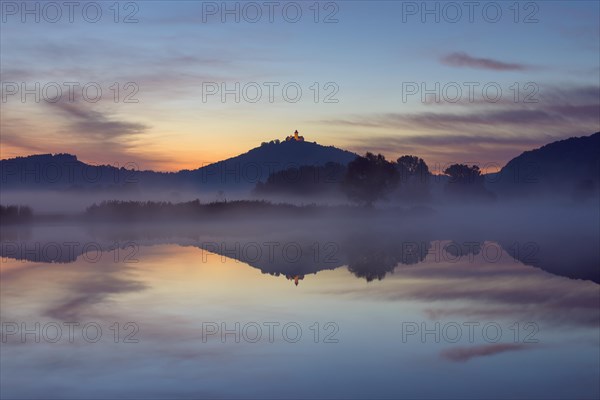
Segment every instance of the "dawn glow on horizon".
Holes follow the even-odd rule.
[[[40,23],[22,23],[22,18],[37,18],[3,5],[0,68],[2,76],[1,158],[44,153],[69,153],[88,163],[119,165],[134,163],[140,168],[167,171],[191,169],[237,155],[272,139],[282,139],[297,129],[309,140],[359,153],[378,152],[393,160],[404,154],[416,154],[432,165],[460,162],[505,163],[523,151],[551,141],[599,131],[599,4],[593,1],[572,1],[566,10],[562,2],[538,2],[535,9],[523,3],[517,9],[501,1],[501,18],[494,17],[495,10],[482,4],[472,10],[458,1],[459,10],[431,2],[429,15],[410,8],[422,2],[374,2],[300,3],[301,18],[296,18],[298,10],[281,2],[271,10],[259,1],[248,7],[241,3],[231,3],[232,14],[219,2],[138,2],[134,7],[121,2],[118,15],[104,2],[98,22],[88,23],[95,9],[74,8],[71,23],[66,7],[55,24],[53,9],[40,10]]]

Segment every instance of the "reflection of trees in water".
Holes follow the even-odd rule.
[[[326,270],[331,270],[347,265],[350,272],[360,278],[364,278],[368,281],[381,280],[400,264],[409,265],[418,263],[424,260],[431,246],[431,241],[427,239],[394,238],[388,234],[370,232],[372,233],[354,235],[341,239],[335,237],[333,241],[328,238],[318,242],[307,240],[290,240],[287,244],[293,243],[300,251],[294,253],[300,256],[286,256],[286,252],[276,250],[267,257],[265,252],[262,257],[257,257],[254,251],[251,256],[242,249],[255,242],[239,243],[231,242],[207,243],[198,246],[205,250],[239,260],[270,275],[277,276],[283,275],[287,278],[296,282],[303,279],[305,275],[314,274]],[[238,251],[234,251],[237,245]]]
[[[116,251],[120,261],[131,256],[144,262],[141,247],[164,244],[196,247],[202,250],[238,260],[273,276],[283,275],[294,281],[300,281],[304,276],[326,270],[331,270],[347,265],[350,272],[357,277],[368,281],[382,280],[398,266],[417,264],[424,261],[434,243],[427,233],[398,233],[393,229],[365,229],[353,232],[327,231],[308,234],[283,237],[271,235],[258,238],[246,233],[238,237],[228,236],[229,227],[223,227],[218,237],[205,232],[200,233],[198,227],[192,224],[188,226],[179,225],[158,227],[99,226],[93,229],[61,230],[50,227],[40,235],[39,231],[35,234],[30,226],[3,226],[0,232],[1,241],[0,254],[3,258],[50,263],[68,263],[76,261],[80,257],[95,259],[97,251],[104,252]],[[600,282],[599,256],[596,236],[551,232],[544,235],[525,232],[517,236],[510,234],[511,240],[502,239],[509,235],[496,235],[489,243],[498,243],[502,250],[523,264],[537,267],[556,275]],[[473,240],[474,236],[443,242],[443,248],[436,250],[448,255],[450,260],[469,259],[485,253],[484,240]],[[252,243],[279,242],[281,245],[271,258],[265,247],[262,257],[244,249],[253,249]],[[280,250],[285,243],[294,245],[290,249],[301,248],[298,258],[295,251],[288,251],[287,256]],[[231,252],[237,246],[243,250]],[[316,252],[315,243],[320,246]],[[219,248],[224,242],[223,251]]]
[[[375,279],[382,280],[388,272],[393,271],[398,264],[398,261],[396,257],[382,249],[368,249],[367,251],[354,254],[349,254],[349,262],[348,269],[356,276],[360,278],[364,278],[369,282]]]
[[[346,257],[349,271],[359,278],[364,278],[368,281],[381,280],[385,277],[387,273],[392,272],[399,264],[409,265],[418,263],[424,260],[431,246],[431,240],[413,240],[392,239],[384,237],[378,237],[374,235],[356,237],[347,241],[344,246],[346,253]]]
[[[22,206],[12,205],[6,206],[0,205],[0,219],[2,222],[2,224],[25,223],[32,221],[33,214],[32,209],[27,206]]]
[[[477,241],[469,240],[471,241],[467,241],[459,242],[453,241],[449,243],[444,246],[444,251],[457,258],[468,257],[466,256],[473,255],[475,256],[481,253],[482,247],[482,243]]]

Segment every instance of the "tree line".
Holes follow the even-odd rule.
[[[363,156],[359,156],[346,166],[335,163],[328,163],[323,166],[302,166],[298,168],[291,168],[271,174],[264,183],[259,181],[254,192],[260,194],[314,195],[319,194],[341,193],[354,202],[361,205],[370,206],[378,200],[387,199],[393,194],[395,199],[415,203],[426,202],[431,199],[430,180],[432,175],[424,159],[411,155],[404,155],[395,161],[387,161],[383,155],[368,152]],[[442,171],[448,178],[443,191],[451,198],[479,200],[492,200],[495,196],[484,187],[484,175],[476,165],[454,164]]]
[[[31,208],[27,206],[17,205],[10,205],[6,206],[0,205],[0,219],[3,224],[18,223],[22,223],[31,221],[33,217],[33,212]]]

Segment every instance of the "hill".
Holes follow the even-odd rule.
[[[579,200],[584,200],[598,195],[600,184],[600,132],[589,136],[575,137],[550,143],[539,148],[524,152],[507,163],[500,171],[496,183],[489,186],[502,197],[515,197],[550,196],[554,195]]]
[[[197,182],[201,182],[205,187],[223,189],[237,188],[242,189],[252,189],[260,181],[264,182],[271,174],[294,167],[307,166],[322,166],[328,163],[335,163],[346,165],[358,156],[354,153],[331,146],[322,146],[315,142],[293,141],[275,141],[264,143],[260,146],[238,156],[212,164],[187,173]]]
[[[253,188],[258,181],[264,181],[270,174],[293,166],[310,165],[324,165],[330,162],[346,164],[356,157],[354,153],[309,142],[288,141],[284,142],[274,141],[262,145],[238,156],[193,170],[184,170],[177,172],[140,171],[125,167],[118,167],[107,165],[91,165],[78,160],[75,155],[65,154],[44,154],[0,160],[0,175],[3,190],[39,190],[115,191],[174,190],[212,191],[217,190],[243,190]]]

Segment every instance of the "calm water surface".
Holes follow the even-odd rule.
[[[594,398],[600,397],[599,284],[590,280],[572,279],[514,259],[506,244],[480,240],[481,251],[457,253],[446,239],[413,241],[426,243],[428,253],[422,258],[406,245],[401,260],[380,237],[375,244],[340,245],[289,240],[285,257],[279,251],[286,243],[280,242],[269,259],[267,240],[233,240],[220,247],[221,237],[141,239],[132,245],[117,234],[112,237],[92,235],[80,243],[96,243],[71,259],[65,255],[65,237],[52,242],[54,229],[40,227],[21,235],[4,233],[1,272],[2,369],[2,398],[162,398],[185,397],[237,398],[435,398],[513,398],[517,397]],[[35,246],[16,255],[10,244]],[[75,228],[62,227],[64,231],[79,238],[86,236]],[[56,250],[48,243],[61,243],[61,262],[57,262]],[[297,260],[294,251],[300,248],[305,254]],[[118,242],[121,248],[111,250],[110,242]]]

